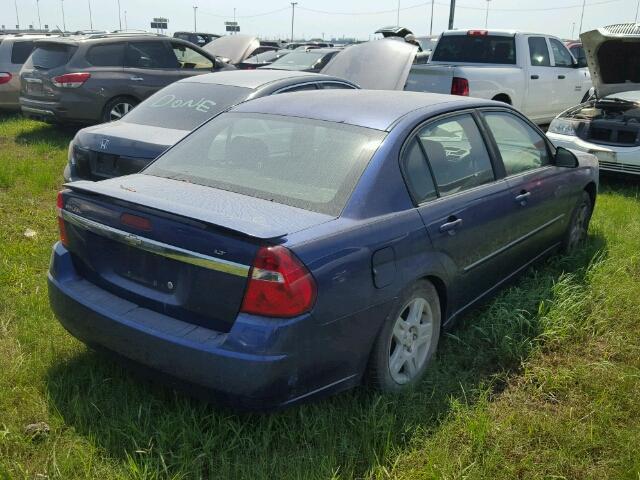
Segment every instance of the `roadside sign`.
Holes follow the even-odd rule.
[[[238,25],[226,25],[226,27],[225,28],[227,32],[240,32],[240,26]]]
[[[234,21],[228,21],[224,22],[225,25],[232,26],[237,26],[238,24],[238,22]]]
[[[150,24],[152,29],[165,29],[165,31],[168,27],[168,23],[164,22],[151,22],[151,24]]]

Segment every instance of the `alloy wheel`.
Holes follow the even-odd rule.
[[[130,111],[134,107],[132,104],[125,102],[116,103],[112,108],[109,113],[109,121],[115,121],[120,119]]]

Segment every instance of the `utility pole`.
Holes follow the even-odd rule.
[[[125,30],[128,30],[127,13],[127,10],[124,10],[124,18]]]
[[[400,26],[400,10],[401,0],[398,0],[397,5],[397,18],[396,25],[399,26]]]
[[[433,34],[433,26],[434,8],[434,0],[432,0],[431,3],[431,10],[430,29],[430,36],[434,35]]]
[[[571,35],[570,38],[573,39],[574,39],[575,27],[575,22],[573,22],[572,25]]]
[[[583,20],[585,8],[586,0],[583,0],[582,9],[581,13],[580,24],[578,34],[580,35],[581,31],[582,33]]]
[[[638,20],[638,16],[640,9],[640,0],[638,0],[637,5],[635,17],[635,21],[637,24]]]
[[[93,30],[92,16],[91,5],[91,0],[88,0],[89,15],[90,23],[90,30]]]
[[[485,25],[485,29],[489,28],[488,27],[488,20],[489,8],[489,4],[491,0],[486,0],[487,4],[486,3],[486,8]]]
[[[194,33],[197,32],[197,22],[196,15],[198,6],[193,6],[194,14]]]
[[[297,2],[291,2],[292,8],[291,28],[291,42],[293,42],[294,32],[294,28],[295,10],[295,6],[299,3]]]
[[[19,15],[17,3],[17,0],[14,0],[14,3],[16,15],[16,25],[19,30],[20,21],[19,20]]]
[[[64,0],[60,0],[61,4],[62,15],[63,25],[63,32],[66,32],[66,25],[64,9]]]
[[[235,25],[236,19],[236,9],[234,6],[233,21]],[[236,35],[238,33],[235,31],[231,33],[234,34],[232,35]],[[236,26],[237,28],[237,25]]]
[[[121,11],[120,0],[117,0],[118,8],[119,26],[119,30],[122,30],[122,24]]]
[[[449,17],[448,30],[452,30],[454,26],[455,6],[455,1],[457,0],[450,0],[450,8]]]
[[[37,8],[37,12],[39,25],[39,29],[42,30],[41,18],[40,15],[39,4],[39,0],[36,0]]]

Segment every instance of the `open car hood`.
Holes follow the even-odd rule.
[[[628,91],[640,90],[640,24],[632,23],[612,25],[587,32],[580,35],[586,55],[591,77],[597,96],[601,98],[613,94]]]
[[[383,27],[379,29],[374,33],[378,34],[382,34],[384,38],[393,37],[399,37],[403,38],[407,36],[406,35],[414,33],[406,27],[396,26],[386,26],[388,27]]]
[[[320,73],[340,77],[355,83],[364,89],[383,90],[403,90],[418,49],[417,46],[391,38],[371,41],[348,47],[333,57]]]
[[[221,37],[214,40],[202,47],[207,52],[224,59],[228,59],[229,63],[234,64],[240,63],[251,55],[260,45],[258,38],[250,35],[230,35]]]

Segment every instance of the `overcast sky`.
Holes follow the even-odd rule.
[[[152,17],[165,17],[169,19],[169,33],[178,30],[194,30],[193,5],[197,6],[197,29],[222,34],[225,20],[232,20],[235,7],[242,33],[256,34],[265,37],[289,38],[291,26],[291,8],[290,1],[230,0],[120,0],[122,27],[126,25],[131,29],[148,29]],[[398,0],[298,0],[295,16],[295,37],[314,37],[353,36],[366,40],[378,27],[396,24]],[[570,37],[574,21],[577,36],[580,20],[582,0],[490,0],[488,28],[506,28],[553,34],[565,38]],[[94,29],[118,29],[118,0],[39,0],[41,22],[52,27],[63,25],[61,5],[64,5],[66,26],[68,30],[89,29],[89,1],[91,5]],[[634,21],[639,0],[587,0],[583,24],[583,31],[604,25]],[[431,15],[431,0],[401,0],[400,24],[408,27],[417,34],[428,34]],[[0,23],[10,28],[16,24],[16,3],[21,27],[31,24],[38,28],[37,0],[0,0]],[[484,27],[487,0],[457,0],[455,28]],[[448,0],[435,0],[433,31],[437,34],[447,27],[449,6]]]

